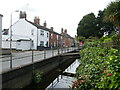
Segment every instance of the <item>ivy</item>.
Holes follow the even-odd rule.
[[[80,65],[77,69],[76,74],[77,82],[76,80],[73,84],[73,86],[72,88],[84,89],[88,89],[103,88],[117,89],[120,90],[120,56],[119,58],[120,53],[117,49],[102,47],[101,48],[100,44],[96,44],[96,43],[91,42],[86,44],[85,45],[84,47],[81,51],[80,49],[80,53],[81,59],[80,60],[81,64]]]

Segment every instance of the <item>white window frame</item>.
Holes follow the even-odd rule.
[[[34,35],[34,29],[31,29],[31,35]]]
[[[43,36],[44,36],[44,30],[40,30],[40,35]]]
[[[47,31],[47,39],[49,37],[49,33]]]
[[[40,46],[44,46],[44,41],[40,41]]]

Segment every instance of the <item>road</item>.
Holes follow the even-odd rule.
[[[76,49],[75,47],[71,47],[68,49],[69,48],[64,48],[57,50],[59,49],[54,50],[50,50],[40,51],[33,51],[33,54],[32,51],[18,52],[12,53],[12,69],[14,69],[22,67],[22,66],[31,64],[31,63],[40,61],[45,59],[48,58],[55,56],[59,54],[61,54],[72,51]],[[0,62],[1,64],[2,62],[2,71],[0,71],[0,73],[2,73],[10,70],[10,63],[11,59],[10,61],[10,55],[6,56],[1,56],[0,59],[1,57]]]

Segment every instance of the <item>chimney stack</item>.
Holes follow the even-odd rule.
[[[47,27],[47,25],[46,21],[43,23],[44,27]]]
[[[63,34],[63,28],[61,28],[61,34]]]
[[[25,20],[27,16],[25,11],[22,12],[21,10],[20,13],[19,18],[22,19],[24,18]]]
[[[67,29],[65,29],[64,33],[67,34]]]
[[[36,24],[40,24],[40,21],[39,17],[35,17],[34,20],[35,25]]]
[[[52,32],[53,31],[53,27],[51,27]]]

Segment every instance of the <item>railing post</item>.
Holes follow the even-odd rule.
[[[58,56],[59,54],[59,46],[58,48]]]
[[[59,82],[59,77],[58,75],[57,82]]]
[[[33,57],[34,59],[33,54],[33,49],[32,52],[32,64],[34,62]]]
[[[12,53],[11,51],[10,58],[10,69],[12,69]]]
[[[54,56],[54,51],[52,47],[52,56]]]
[[[52,87],[53,89],[53,85],[54,85],[52,81]]]
[[[69,47],[67,47],[67,52],[69,52]]]
[[[46,50],[44,48],[44,59],[46,59]]]
[[[34,71],[34,53],[32,49],[32,59],[33,69]]]

